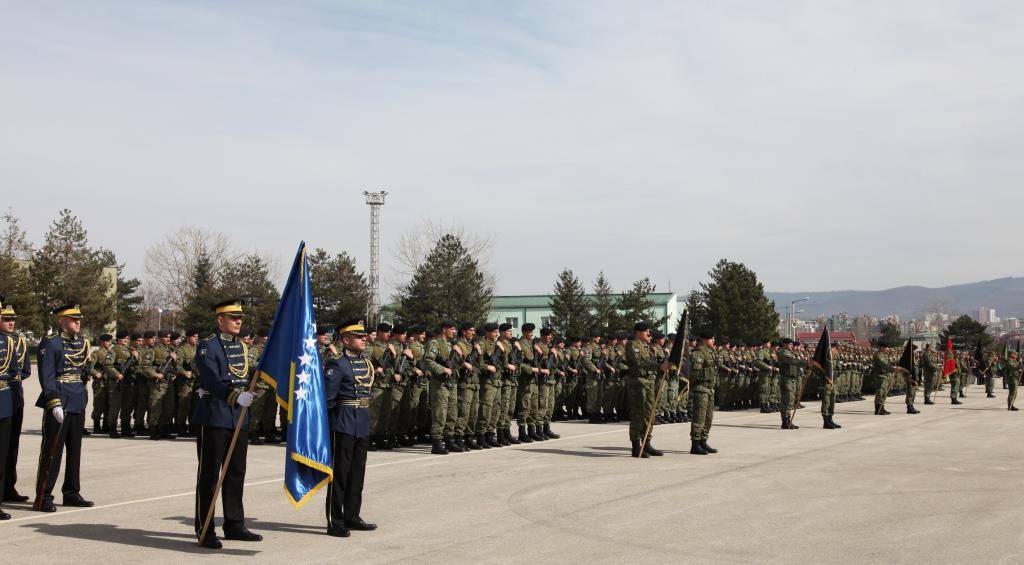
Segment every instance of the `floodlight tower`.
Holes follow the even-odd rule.
[[[363,191],[366,200],[366,204],[370,206],[370,255],[369,286],[370,294],[367,315],[367,324],[376,324],[378,321],[380,306],[378,293],[379,289],[379,243],[380,209],[385,203],[385,198],[389,193],[385,191],[375,192]]]

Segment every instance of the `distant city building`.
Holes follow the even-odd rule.
[[[999,319],[996,313],[995,309],[986,307],[979,307],[975,318],[979,323],[986,324],[991,324],[998,323]]]
[[[834,332],[830,330],[830,340],[835,343],[848,344],[855,344],[859,341],[854,333],[850,331],[836,331]],[[820,331],[797,332],[795,339],[798,343],[814,345],[817,344],[822,332]]]

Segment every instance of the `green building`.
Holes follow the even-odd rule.
[[[525,323],[533,323],[539,328],[551,325],[552,315],[550,304],[551,295],[504,295],[494,297],[487,320],[499,323],[509,323],[517,330]],[[655,306],[651,309],[651,316],[655,319],[666,318],[665,326],[660,329],[666,333],[673,331],[685,307],[685,301],[680,301],[675,293],[653,293],[649,295]],[[612,295],[615,299],[621,295]]]

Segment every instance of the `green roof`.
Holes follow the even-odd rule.
[[[496,310],[527,308],[547,308],[550,304],[551,295],[502,295],[493,297],[491,309]],[[656,305],[666,304],[675,294],[666,292],[664,293],[652,293],[648,296],[654,301]],[[620,294],[612,294],[613,299],[622,295]],[[586,295],[591,299],[595,295]]]

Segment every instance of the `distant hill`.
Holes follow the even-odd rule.
[[[936,288],[908,286],[876,291],[779,292],[766,292],[768,298],[775,301],[776,309],[783,315],[790,301],[807,296],[811,300],[799,304],[798,308],[806,311],[799,316],[804,319],[840,312],[845,312],[852,316],[862,315],[881,316],[896,314],[903,318],[914,317],[937,308],[949,312],[953,311],[973,315],[979,307],[994,308],[1000,318],[1015,317],[1024,318],[1024,277],[1009,277],[1000,279]]]

